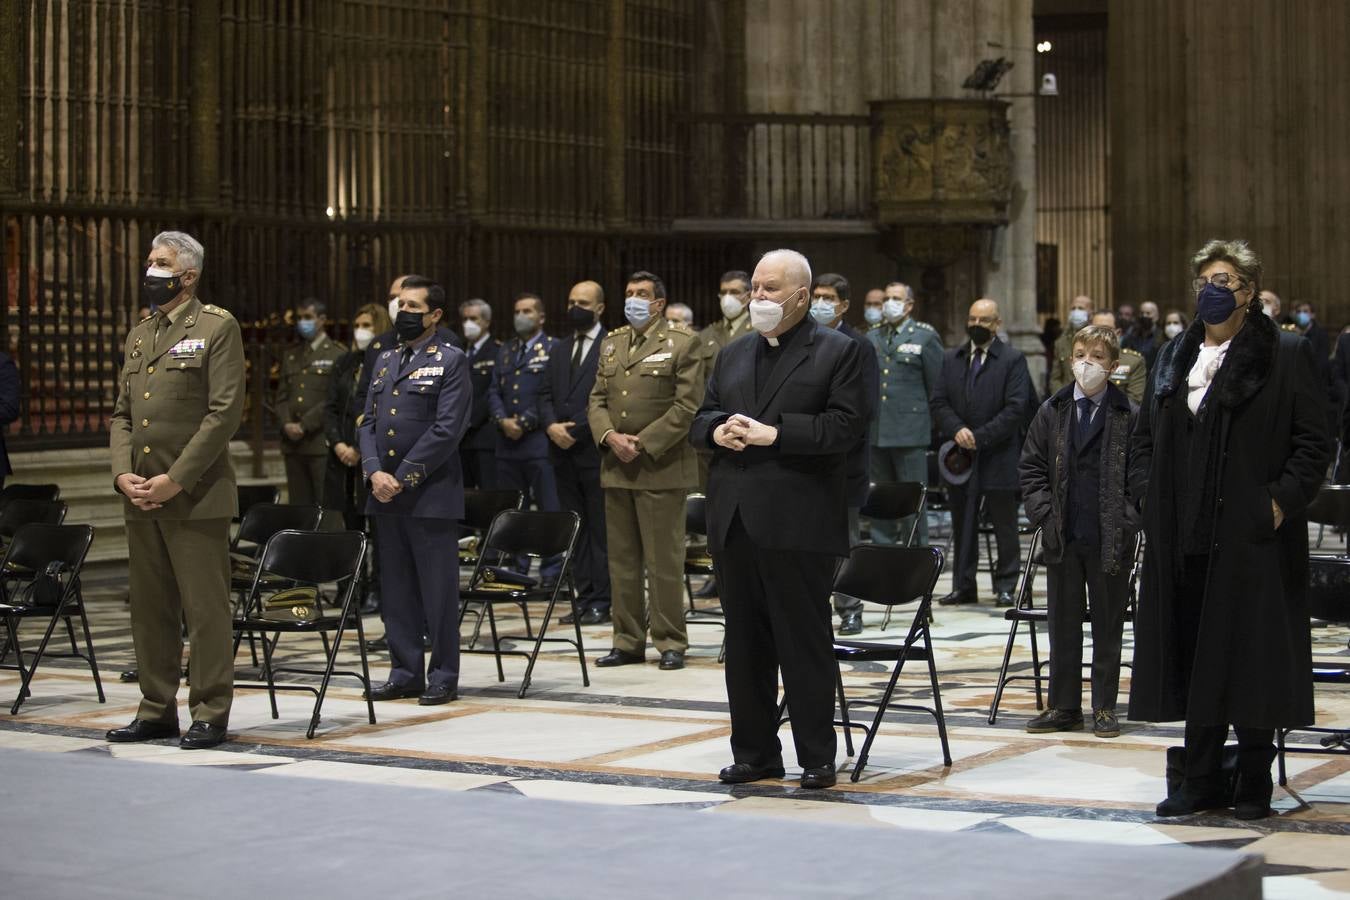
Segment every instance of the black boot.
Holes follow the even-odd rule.
[[[1170,794],[1168,798],[1158,804],[1155,811],[1156,815],[1161,818],[1191,815],[1203,811],[1229,807],[1232,797],[1224,788],[1226,781],[1220,774],[1206,776],[1184,778],[1178,790]]]
[[[1244,747],[1239,750],[1238,758],[1236,788],[1234,797],[1235,817],[1244,820],[1260,819],[1271,815],[1271,801],[1273,793],[1273,782],[1271,774],[1271,766],[1276,753],[1275,747]]]

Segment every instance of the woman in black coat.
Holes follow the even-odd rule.
[[[1139,416],[1131,482],[1141,494],[1146,547],[1135,629],[1135,648],[1129,714],[1133,720],[1186,720],[1186,762],[1182,786],[1157,807],[1158,816],[1185,815],[1206,809],[1234,806],[1239,819],[1269,815],[1274,728],[1308,725],[1314,721],[1309,621],[1306,599],[1308,545],[1306,508],[1321,486],[1329,457],[1324,391],[1307,340],[1281,330],[1263,313],[1259,300],[1260,262],[1243,241],[1210,241],[1194,257],[1197,321],[1160,351],[1150,398]],[[1236,730],[1239,748],[1237,792],[1228,791],[1220,767],[1229,724]]]

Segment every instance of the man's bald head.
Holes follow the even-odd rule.
[[[1070,304],[1070,309],[1082,309],[1090,312],[1093,308],[1093,302],[1091,298],[1085,295],[1079,295],[1074,297]]]
[[[971,305],[968,315],[968,332],[977,327],[982,327],[990,333],[990,341],[1000,328],[1001,320],[997,302],[988,298],[980,298]],[[972,340],[976,341],[976,336],[972,334]]]
[[[569,302],[574,298],[585,297],[599,304],[604,304],[604,294],[602,286],[598,282],[591,280],[585,280],[575,284],[569,292]]]
[[[765,253],[755,271],[758,272],[766,263],[770,263],[781,274],[785,284],[792,289],[805,288],[809,291],[812,280],[811,268],[805,256],[796,251],[788,249],[779,249]]]

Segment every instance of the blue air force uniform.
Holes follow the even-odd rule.
[[[926,454],[931,441],[932,421],[929,402],[941,372],[943,353],[941,339],[933,327],[910,316],[896,325],[884,324],[868,332],[867,336],[876,351],[880,368],[880,391],[879,404],[871,425],[870,479],[874,482],[927,482],[928,475]],[[895,543],[898,535],[907,534],[910,523],[906,520],[897,525],[889,522],[872,522],[873,538],[880,543]],[[915,543],[927,544],[926,520],[920,517]]]
[[[542,511],[559,510],[555,477],[549,458],[549,442],[545,429],[547,418],[544,411],[542,390],[552,355],[559,342],[541,332],[528,341],[517,337],[503,343],[499,352],[488,399],[492,420],[498,423],[503,419],[515,417],[525,432],[519,440],[513,440],[498,428],[497,441],[498,488],[527,492],[527,506],[530,501]]]
[[[432,684],[458,685],[459,666],[457,521],[464,516],[464,492],[458,447],[469,422],[472,394],[467,356],[453,344],[453,334],[442,327],[404,359],[405,343],[383,350],[374,361],[364,415],[357,429],[365,478],[383,470],[395,477],[403,489],[387,504],[370,495],[365,512],[373,518],[377,532],[384,619],[391,658],[389,681],[412,689]],[[429,665],[424,669],[423,622],[432,643]]]

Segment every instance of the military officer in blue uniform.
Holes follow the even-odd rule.
[[[934,327],[913,318],[914,296],[908,285],[895,281],[886,286],[881,323],[866,334],[876,350],[881,371],[879,405],[871,426],[870,478],[872,482],[928,482],[926,453],[931,441],[932,420],[929,405],[931,396],[940,374],[944,352],[940,337]],[[898,535],[906,535],[911,525],[909,519],[898,523],[872,521],[872,538],[879,543],[895,543]],[[926,544],[928,539],[926,520],[920,517],[915,543]]]
[[[543,332],[544,312],[542,298],[532,293],[521,293],[514,302],[513,326],[516,336],[501,345],[488,397],[490,414],[497,427],[497,489],[518,490],[526,493],[527,507],[532,504],[543,512],[559,510],[555,475],[551,462],[541,390],[546,378],[550,360],[558,341]],[[545,580],[557,574],[557,563],[542,567]]]
[[[439,285],[418,275],[404,278],[396,321],[397,345],[378,354],[372,374],[364,415],[358,427],[362,466],[370,491],[366,512],[373,519],[377,534],[384,619],[391,660],[389,681],[371,690],[372,700],[390,700],[416,696],[424,706],[456,700],[459,674],[458,556],[453,550],[464,509],[464,492],[458,447],[470,419],[472,392],[467,356],[452,343],[453,332],[440,326],[448,311],[445,293]],[[423,622],[430,642],[430,662],[424,666]]]

